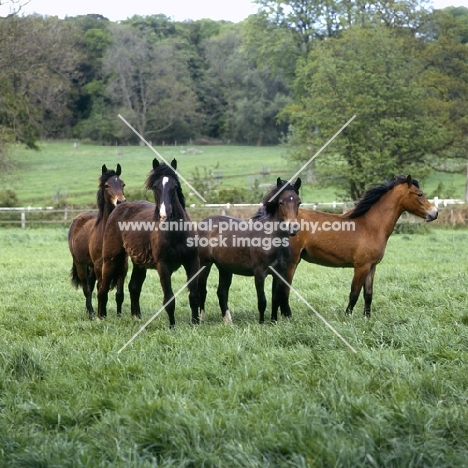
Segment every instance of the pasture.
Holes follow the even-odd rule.
[[[164,310],[120,355],[118,351],[161,306],[162,294],[156,272],[150,270],[141,295],[142,322],[131,321],[127,292],[121,320],[116,319],[113,292],[109,297],[108,317],[104,322],[88,321],[83,295],[70,286],[68,273],[71,266],[66,229],[0,229],[0,389],[0,466],[63,467],[301,467],[460,467],[468,465],[468,294],[468,231],[436,229],[436,221],[426,234],[392,235],[383,262],[377,267],[372,319],[363,319],[361,297],[351,318],[344,316],[352,270],[326,268],[300,263],[293,285],[358,352],[350,351],[298,298],[291,294],[292,320],[259,326],[253,278],[234,277],[230,301],[234,325],[223,325],[217,301],[215,268],[208,281],[207,318],[201,326],[191,326],[186,292],[177,297],[175,330],[170,330]],[[174,292],[185,283],[181,269],[175,276]],[[97,157],[96,167],[108,162]],[[123,172],[133,170],[122,162]],[[151,158],[141,149],[144,161]],[[269,314],[270,294],[267,290]]]
[[[126,192],[129,200],[140,199],[143,193],[144,181],[151,169],[151,162],[155,155],[147,146],[108,147],[88,144],[81,144],[75,149],[72,142],[40,142],[40,151],[28,150],[20,147],[14,148],[13,157],[19,163],[13,172],[7,175],[2,174],[2,190],[11,189],[16,192],[20,206],[44,206],[64,204],[82,207],[94,203],[97,186],[97,182],[102,164],[106,164],[110,168],[114,168],[118,162],[122,165],[122,177],[126,184]],[[186,179],[192,180],[197,169],[200,176],[217,172],[223,175],[219,187],[245,187],[252,184],[254,178],[258,178],[260,184],[271,185],[279,175],[285,179],[294,175],[301,165],[292,163],[287,158],[287,149],[280,146],[268,147],[230,146],[189,146],[156,147],[157,151],[168,161],[177,158],[179,170]],[[421,181],[423,189],[428,197],[432,197],[434,193],[441,198],[464,198],[465,188],[465,174],[438,173],[425,180]],[[304,184],[300,191],[303,203],[330,202],[340,199],[335,188],[324,183],[314,184],[307,183],[306,176],[302,174]],[[184,186],[184,191],[189,203],[200,204],[200,200]],[[260,172],[267,167],[271,174],[261,176]],[[411,174],[417,179],[419,174]]]

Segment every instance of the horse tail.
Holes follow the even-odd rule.
[[[75,263],[73,263],[70,273],[71,284],[77,289],[80,287],[81,287],[81,281],[78,275],[77,270]]]

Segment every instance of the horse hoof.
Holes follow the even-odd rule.
[[[132,315],[132,319],[135,321],[141,321],[141,315]]]
[[[223,322],[227,324],[232,324],[232,318],[229,310],[226,310],[226,311],[223,317]]]
[[[204,321],[205,319],[205,312],[204,310],[200,310],[200,312],[199,317],[200,321]]]

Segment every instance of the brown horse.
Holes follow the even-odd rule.
[[[94,310],[92,304],[92,293],[95,287],[96,279],[100,266],[103,233],[109,216],[113,209],[119,204],[126,201],[124,194],[125,183],[120,179],[121,167],[118,163],[116,171],[107,169],[106,165],[103,165],[97,195],[98,213],[92,213],[88,212],[79,214],[72,222],[68,234],[69,247],[73,260],[73,265],[70,273],[72,283],[76,288],[81,287],[86,299],[86,308],[90,318],[94,318]],[[120,316],[123,299],[123,281],[120,281],[116,292],[117,312]]]
[[[142,285],[145,279],[147,269],[157,269],[163,291],[165,308],[168,315],[171,328],[175,325],[175,303],[171,279],[172,273],[183,265],[189,280],[199,271],[199,261],[196,247],[188,245],[188,239],[194,236],[191,222],[185,209],[185,199],[176,173],[177,163],[175,159],[171,162],[171,166],[161,164],[154,158],[153,169],[146,179],[146,188],[154,192],[155,204],[144,202],[126,203],[116,208],[109,218],[104,237],[102,280],[98,293],[98,318],[105,317],[109,290],[118,278],[128,255],[134,264],[129,286],[132,316],[136,318],[141,318],[139,299]],[[188,285],[189,299],[193,323],[198,323],[198,302],[197,281],[193,281]],[[182,229],[168,230],[171,222],[183,227]]]
[[[419,188],[419,183],[410,176],[397,176],[394,180],[375,187],[365,192],[354,208],[342,215],[338,215],[303,209],[299,210],[298,221],[300,225],[300,230],[295,237],[291,239],[292,260],[287,273],[287,282],[291,284],[296,268],[301,259],[311,263],[332,267],[352,267],[354,271],[346,314],[351,314],[363,287],[364,305],[364,316],[370,317],[373,292],[373,283],[376,266],[383,258],[387,242],[394,229],[396,223],[401,214],[406,211],[424,219],[429,222],[435,220],[438,215],[437,208],[430,203]]]
[[[219,273],[219,281],[217,293],[224,322],[231,322],[231,316],[228,306],[228,296],[233,274],[245,276],[254,276],[259,314],[259,322],[263,324],[266,305],[264,289],[265,278],[269,274],[273,274],[271,321],[276,321],[279,306],[283,316],[292,316],[284,284],[272,271],[270,267],[284,277],[291,259],[289,237],[297,231],[295,227],[298,208],[301,202],[298,193],[302,180],[297,179],[294,186],[278,178],[276,187],[265,196],[262,202],[262,206],[249,222],[225,216],[210,216],[199,222],[198,237],[200,266],[205,266],[199,278],[200,314],[203,318],[207,291],[206,285],[211,266],[215,263]]]

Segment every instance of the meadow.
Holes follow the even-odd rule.
[[[135,146],[113,147],[79,143],[75,149],[74,142],[40,142],[40,151],[29,150],[19,147],[14,150],[12,156],[17,163],[13,171],[8,174],[1,174],[2,190],[10,189],[15,191],[20,206],[44,207],[54,205],[84,207],[94,204],[98,178],[103,164],[115,169],[117,162],[122,165],[122,178],[125,182],[129,201],[144,197],[144,181],[151,168],[153,158],[158,156],[147,146]],[[277,177],[291,178],[301,166],[288,160],[287,148],[279,146],[259,147],[221,145],[217,146],[186,146],[155,147],[156,151],[167,160],[178,159],[178,169],[186,179],[193,180],[197,171],[200,178],[213,174],[223,175],[219,183],[220,189],[233,187],[250,190],[257,178],[262,188],[275,183]],[[441,198],[464,198],[466,181],[464,174],[435,173],[421,183],[425,192],[430,198],[435,194]],[[317,183],[304,183],[301,189],[301,198],[304,203],[329,202],[341,199],[335,188],[321,181]],[[200,199],[185,187],[184,192],[189,204],[201,204]],[[420,178],[419,174],[411,174],[416,178]],[[302,173],[303,181],[306,182],[306,176]],[[261,174],[268,168],[268,173]]]
[[[127,293],[122,318],[117,320],[112,299],[105,322],[88,321],[82,293],[71,288],[68,275],[71,265],[66,228],[0,229],[0,467],[295,467],[468,467],[468,296],[465,290],[468,278],[468,230],[437,229],[436,222],[423,234],[394,234],[389,241],[385,257],[377,269],[372,318],[363,319],[361,298],[352,317],[344,317],[352,270],[332,269],[301,263],[293,284],[306,300],[358,351],[353,354],[297,297],[292,297],[293,320],[259,326],[252,278],[234,277],[231,293],[232,326],[223,325],[217,303],[215,271],[210,275],[206,322],[192,327],[186,293],[177,297],[176,328],[171,331],[164,311],[125,350],[118,352],[163,303],[156,272],[149,272],[142,293],[143,322],[131,321]],[[183,286],[185,279],[181,271],[174,276],[174,291]]]

